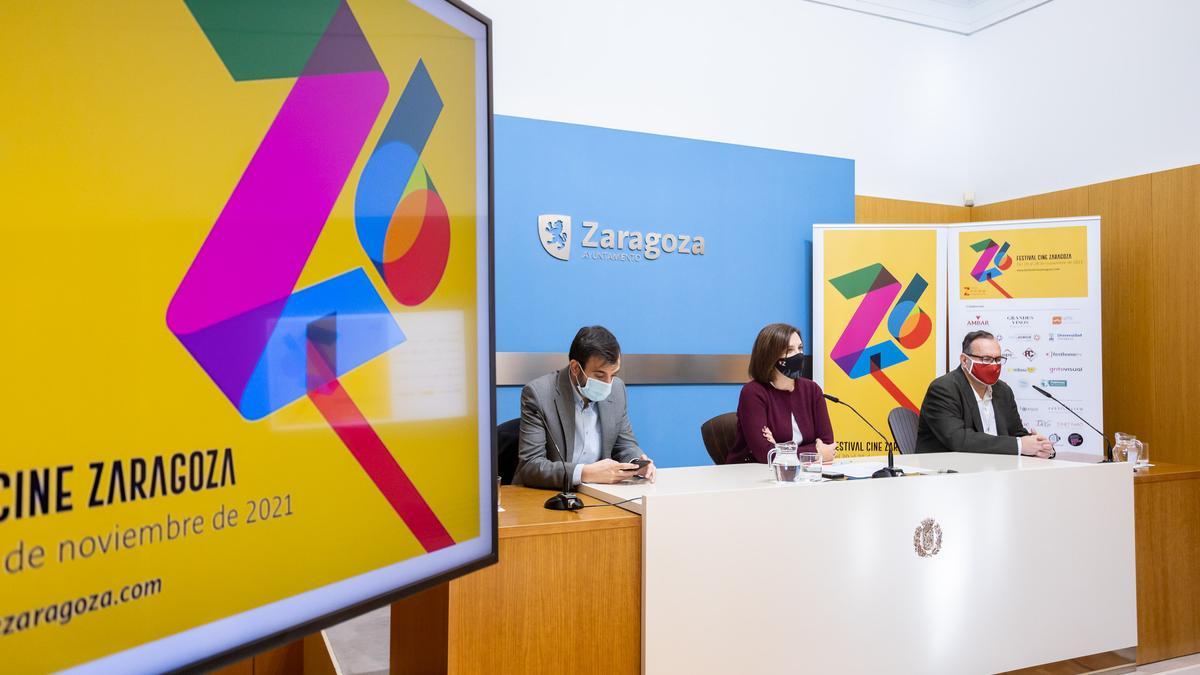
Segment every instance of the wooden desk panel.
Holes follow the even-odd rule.
[[[1162,463],[1155,463],[1154,466],[1135,472],[1135,487],[1146,483],[1191,479],[1200,479],[1200,466]]]
[[[568,670],[579,673],[634,674],[641,670],[641,516],[614,507],[588,508],[576,513],[545,510],[542,504],[553,492],[508,486],[501,489],[499,563],[392,604],[391,672],[395,675],[419,673],[486,674],[514,673],[555,674]],[[602,503],[583,496],[585,504]]]
[[[1159,464],[1135,477],[1135,521],[1137,566],[1138,640],[1137,663],[1147,663],[1200,652],[1200,493],[1200,467],[1165,464]]]

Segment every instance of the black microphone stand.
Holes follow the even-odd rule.
[[[559,456],[559,461],[563,471],[563,489],[560,493],[548,498],[543,507],[552,510],[558,510],[575,511],[584,508],[583,501],[571,490],[571,476],[565,466],[565,457],[554,442],[550,432],[548,422],[540,409],[535,408],[542,419],[546,442],[552,447]]]
[[[1105,443],[1105,456],[1104,463],[1109,463],[1113,462],[1112,448],[1111,443],[1106,435],[1064,403],[1045,390],[1033,384],[1032,388],[1039,393],[1060,405],[1083,423],[1101,436]]]
[[[899,477],[904,475],[903,470],[894,468],[894,452],[893,443],[889,440],[862,415],[851,405],[830,394],[824,394],[824,398],[834,403],[842,405],[850,409],[856,415],[883,440],[888,451],[887,459],[888,465],[873,473],[871,478]]]

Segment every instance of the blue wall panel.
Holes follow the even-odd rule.
[[[601,323],[615,332],[625,353],[747,353],[760,326],[775,321],[795,322],[808,336],[811,331],[811,235],[813,222],[854,222],[854,165],[850,160],[511,117],[495,117],[495,146],[497,351],[520,352],[564,351],[581,325]],[[631,386],[630,412],[636,434],[651,457],[663,467],[709,463],[697,430],[703,419],[736,408],[738,386]],[[655,260],[589,259],[585,253],[637,253],[583,247],[584,221],[599,222],[599,229],[698,235],[705,239],[704,256],[664,253]],[[572,234],[569,261],[555,259],[542,248],[538,224],[539,214],[570,215]],[[517,416],[519,389],[502,387],[498,396],[499,421]]]

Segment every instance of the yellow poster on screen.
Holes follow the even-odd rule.
[[[0,350],[6,356],[0,470],[0,651],[6,672],[45,672],[85,663],[481,536],[479,411],[479,305],[488,293],[477,286],[479,184],[477,42],[412,4],[399,1],[260,3],[255,11],[238,12],[239,3],[169,0],[113,4],[89,2],[22,3],[4,10],[5,38],[0,44],[0,120],[6,212],[0,223],[4,300]]]
[[[934,229],[831,229],[824,232],[823,273],[817,293],[822,293],[823,359],[823,390],[853,405],[890,440],[887,423],[888,413],[898,406],[918,410],[927,385],[938,373],[938,305],[939,233]],[[830,404],[830,414],[840,455],[878,455],[887,450],[883,440],[847,408]]]
[[[1063,298],[1088,297],[1087,226],[1064,226],[1060,227],[1036,227],[964,232],[959,235],[959,277],[957,281],[960,300]]]

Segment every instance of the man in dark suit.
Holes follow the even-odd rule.
[[[1053,457],[1054,449],[1049,440],[1034,430],[1026,430],[1021,420],[1012,389],[998,378],[1005,360],[996,337],[985,331],[973,331],[963,338],[960,367],[934,380],[929,386],[921,407],[915,452],[976,452],[1000,454],[1021,454],[1045,458]]]
[[[616,375],[620,369],[620,346],[611,332],[599,325],[581,328],[570,346],[568,367],[539,377],[522,389],[519,455],[514,484],[543,488],[560,489],[564,486],[564,469],[574,486],[580,483],[613,483],[632,478],[640,468],[629,461],[639,458],[649,461],[637,443],[627,414],[625,385]],[[645,474],[648,480],[654,480],[654,468],[652,463]]]

